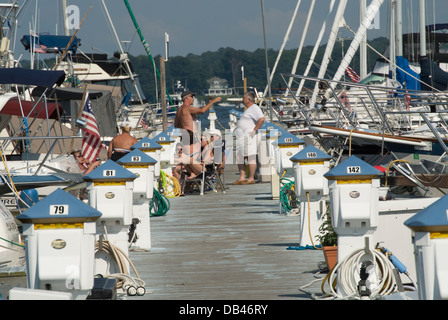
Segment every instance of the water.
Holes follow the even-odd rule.
[[[234,109],[242,112],[242,108],[237,108],[236,104],[234,107],[226,106],[228,107],[223,107],[216,105],[211,109],[215,111],[217,117],[217,121],[215,123],[215,128],[219,130],[220,130],[223,134],[225,129],[229,129],[229,120],[230,122],[229,112]],[[201,122],[201,130],[204,131],[206,127],[208,129],[210,124],[208,119],[206,118],[209,116],[209,112],[206,112],[206,113],[198,116],[198,120],[202,121]]]

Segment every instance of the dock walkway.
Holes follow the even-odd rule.
[[[151,217],[151,226],[152,248],[150,252],[131,251],[129,255],[140,276],[145,282],[147,293],[143,296],[128,297],[129,300],[308,300],[312,297],[298,289],[315,280],[315,274],[319,271],[318,264],[324,260],[322,250],[297,250],[299,239],[299,217],[279,213],[279,201],[271,198],[270,183],[259,183],[252,185],[230,185],[238,178],[236,165],[228,165],[225,173],[226,193],[209,191],[201,197],[198,193],[170,199],[170,209],[165,216]],[[320,293],[321,280],[306,288],[316,293]]]

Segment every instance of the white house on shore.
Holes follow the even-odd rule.
[[[207,81],[210,85],[209,89],[208,90],[207,96],[229,96],[234,94],[234,90],[233,89],[228,87],[227,80],[214,77]]]

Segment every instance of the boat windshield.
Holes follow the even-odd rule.
[[[386,79],[386,77],[382,75],[375,74],[371,74],[359,81],[359,84],[370,85],[375,85],[382,84]]]
[[[123,96],[127,95],[125,94],[127,93],[131,93],[132,97],[132,101],[135,103],[139,103],[138,100],[138,95],[136,90],[138,90],[140,93],[143,102],[148,102],[147,101],[146,97],[145,97],[138,78],[136,76],[135,78],[136,84],[138,89],[136,89],[131,79],[126,79],[121,82],[121,87]]]

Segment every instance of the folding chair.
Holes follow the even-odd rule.
[[[217,171],[217,167],[215,163],[210,163],[206,165],[206,162],[202,161],[202,170],[195,178],[191,179],[186,179],[186,177],[183,177],[183,189],[187,183],[192,183],[196,186],[200,193],[200,195],[204,195],[205,187],[207,186],[215,192],[218,192],[216,184],[218,184],[219,189],[225,194],[225,189],[223,184]]]
[[[182,189],[182,194],[184,194],[186,183],[194,183],[202,196],[204,193],[206,185],[215,192],[217,192],[219,188],[225,194],[225,186],[221,177],[217,170],[218,164],[214,162],[214,159],[210,159],[210,161],[202,161],[202,169],[200,173],[196,177],[192,179],[186,179],[186,174],[181,175],[181,182],[180,182]]]

